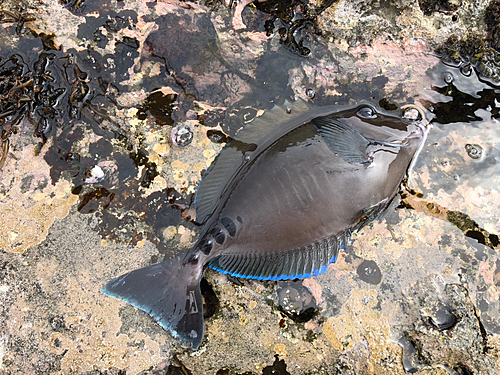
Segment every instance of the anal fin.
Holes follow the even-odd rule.
[[[213,269],[219,272],[240,278],[264,280],[286,280],[307,278],[318,275],[325,272],[329,264],[336,261],[340,248],[342,248],[346,241],[346,234],[343,233],[339,235],[317,241],[309,245],[281,252],[266,254],[223,254],[213,259],[209,262],[209,266]]]

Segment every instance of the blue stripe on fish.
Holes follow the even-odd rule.
[[[322,265],[319,269],[314,269],[311,273],[299,274],[283,275],[267,277],[265,276],[260,276],[248,275],[235,272],[231,272],[221,268],[210,262],[209,267],[223,274],[228,275],[239,278],[246,279],[250,279],[266,281],[274,281],[285,280],[302,279],[309,278],[313,276],[317,276],[326,272],[330,263],[335,263],[338,257],[337,253],[326,265]]]

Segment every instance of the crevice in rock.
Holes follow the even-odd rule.
[[[412,190],[405,190],[401,195],[402,199],[398,208],[414,209],[415,211],[420,212],[432,217],[447,221],[453,224],[462,231],[465,236],[471,238],[476,239],[478,242],[495,250],[500,249],[500,240],[497,234],[490,233],[481,227],[472,219],[466,214],[459,211],[452,211],[433,202],[429,202],[423,199],[423,195]]]

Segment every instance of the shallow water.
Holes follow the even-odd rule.
[[[423,95],[433,98],[421,101],[430,111],[434,127],[429,135],[428,144],[415,168],[421,172],[415,178],[415,188],[424,194],[423,200],[439,205],[448,220],[462,230],[465,236],[462,240],[474,246],[474,256],[470,260],[457,245],[453,253],[462,258],[463,263],[459,275],[476,287],[470,289],[475,296],[477,305],[487,331],[498,333],[500,328],[499,303],[495,289],[487,280],[485,269],[491,270],[493,278],[500,272],[498,252],[499,247],[500,215],[497,203],[500,179],[500,131],[498,119],[498,111],[500,96],[500,87],[478,77],[474,69],[467,69],[440,64],[430,75],[435,83],[430,92]]]
[[[350,48],[313,29],[310,22],[301,22],[291,42],[292,21],[270,18],[270,14],[248,6],[242,15],[247,31],[234,31],[234,11],[220,4],[210,10],[193,3],[141,3],[86,0],[83,7],[70,9],[82,22],[72,30],[82,45],[54,51],[44,85],[66,90],[47,106],[56,110],[44,134],[34,137],[35,125],[47,112],[35,114],[32,123],[26,118],[10,136],[10,151],[1,173],[0,188],[4,208],[21,202],[16,212],[3,221],[2,245],[7,259],[2,267],[2,285],[12,292],[4,299],[7,332],[3,361],[20,374],[43,363],[45,373],[83,373],[126,370],[135,374],[150,368],[167,369],[173,355],[178,354],[169,371],[184,367],[195,373],[245,373],[286,373],[350,371],[359,362],[358,373],[421,371],[446,367],[486,371],[499,359],[491,352],[500,331],[499,182],[500,169],[499,88],[477,76],[474,68],[446,66],[418,43],[408,42],[404,48],[390,40]],[[352,242],[323,276],[287,283],[245,281],[242,287],[211,270],[206,271],[206,340],[195,354],[184,348],[143,313],[99,293],[104,282],[127,271],[187,251],[200,229],[191,221],[194,192],[202,174],[224,143],[246,124],[276,103],[299,98],[315,106],[369,102],[397,112],[403,104],[417,102],[427,109],[433,128],[412,173],[407,190],[397,197],[384,216],[353,235]],[[39,59],[44,44],[26,30],[16,37],[16,23],[5,23],[0,39],[2,60],[18,52],[30,72]],[[281,36],[268,38],[265,31],[272,26],[285,28]],[[62,213],[36,205],[41,201],[61,209]],[[76,95],[87,85],[88,93],[78,100]],[[304,4],[292,2],[294,15]],[[88,77],[78,79],[76,67]],[[50,228],[40,229],[50,216]]]

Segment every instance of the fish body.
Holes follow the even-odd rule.
[[[385,113],[372,106],[312,108],[300,101],[291,113],[279,106],[241,130],[233,141],[226,145],[207,171],[199,187],[195,201],[197,220],[204,225],[199,240],[185,256],[130,272],[111,281],[103,289],[104,293],[123,300],[153,316],[160,325],[197,349],[203,339],[203,318],[201,294],[199,285],[205,264],[222,273],[238,277],[265,280],[284,280],[310,277],[325,272],[329,264],[336,260],[340,249],[344,248],[350,233],[381,214],[393,198],[424,143],[428,129],[425,119],[416,107],[406,107],[400,117]]]

